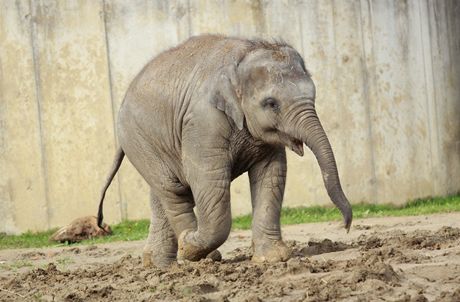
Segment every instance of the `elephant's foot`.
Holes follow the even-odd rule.
[[[154,258],[154,253],[151,251],[144,251],[142,255],[142,260],[143,266],[147,268],[150,267],[156,267],[161,269],[165,269],[169,268],[172,264],[176,262],[176,258],[166,257],[158,257],[158,256]],[[215,250],[211,252],[205,258],[210,259],[215,262],[219,262],[222,260],[222,256],[220,252],[217,250]]]
[[[155,267],[163,269],[167,268],[176,261],[176,257],[177,245],[173,244],[172,245],[163,243],[162,245],[157,242],[153,245],[151,242],[146,244],[143,251],[142,258],[142,262],[144,267]]]
[[[252,261],[257,262],[274,262],[287,261],[291,256],[291,250],[284,242],[280,240],[276,241],[270,241],[266,240],[268,241],[258,242],[256,245],[253,241],[252,247],[253,245],[253,254]]]
[[[197,261],[204,258],[213,252],[213,249],[208,248],[200,246],[196,241],[193,236],[195,231],[193,230],[184,230],[180,235],[178,241],[178,248],[177,259],[182,260]]]
[[[144,251],[142,255],[142,262],[144,267],[156,267],[161,269],[165,269],[169,267],[170,265],[176,261],[176,259],[168,256],[160,255],[154,253],[156,252],[149,250],[144,250]]]

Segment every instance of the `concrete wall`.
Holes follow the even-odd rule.
[[[98,1],[0,0],[0,232],[16,233],[28,230],[40,230],[62,225],[81,215],[95,214],[99,192],[109,169],[116,146],[114,123],[124,93],[132,78],[152,56],[192,35],[211,32],[252,37],[281,37],[301,52],[317,86],[317,109],[334,149],[344,189],[352,202],[401,203],[412,198],[453,193],[460,190],[460,2],[419,0],[401,1],[361,0],[347,1],[306,0],[280,1],[211,0],[205,1],[134,1],[114,0]],[[147,185],[126,160],[107,197],[106,215],[108,222],[149,217]],[[288,150],[288,177],[285,206],[329,204],[316,161],[310,151],[301,159]],[[243,175],[232,184],[233,214],[249,213],[250,203],[247,176]]]

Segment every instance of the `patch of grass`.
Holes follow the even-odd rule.
[[[409,202],[403,206],[368,204],[357,204],[353,205],[353,211],[354,219],[372,217],[397,216],[409,216],[460,211],[460,195],[453,196],[419,199]],[[293,224],[342,220],[340,212],[334,207],[326,207],[314,206],[312,207],[284,208],[281,215],[281,223],[285,225]],[[148,233],[149,224],[149,220],[139,220],[135,221],[124,221],[116,225],[112,225],[113,235],[99,238],[82,241],[82,242],[75,245],[82,245],[95,244],[118,241],[129,241],[145,239]],[[61,246],[64,244],[56,244],[47,240],[55,230],[35,233],[29,232],[17,236],[0,234],[0,249],[54,246]],[[252,218],[251,214],[233,218],[233,229],[250,229]]]
[[[53,229],[48,231],[40,232],[32,232],[28,231],[20,235],[6,235],[0,232],[0,249],[13,248],[25,248],[40,247],[52,245],[49,241],[49,237],[58,229]]]
[[[439,213],[443,213],[460,211],[460,195],[454,195],[456,196],[440,197],[414,200],[409,202],[403,206],[398,206],[386,204],[379,205],[377,204],[356,204],[352,206],[354,219],[373,217],[396,216],[412,216]],[[338,209],[334,207],[326,207],[315,206],[309,207],[286,208],[282,209],[281,218],[281,223],[285,225],[305,223],[320,222],[341,220],[342,217]],[[238,217],[233,220],[233,229],[250,229],[252,219],[252,215],[246,215]]]
[[[126,220],[119,223],[111,226],[113,234],[110,236],[96,238],[82,241],[82,242],[78,244],[93,244],[109,242],[120,241],[132,241],[146,239],[148,234],[148,231],[150,223],[148,219],[141,220]]]

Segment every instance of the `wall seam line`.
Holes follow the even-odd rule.
[[[110,46],[108,36],[107,27],[106,4],[106,0],[102,0],[102,12],[103,18],[104,34],[106,53],[107,66],[108,78],[109,90],[110,98],[112,113],[114,140],[115,149],[117,149],[118,141],[117,143],[116,111],[113,93],[113,83],[111,67]],[[127,211],[123,210],[125,209],[122,198],[121,181],[121,174],[119,170],[117,177],[118,191],[118,195],[120,206],[120,216],[121,220],[127,219]]]
[[[16,208],[14,203],[14,199],[10,197],[12,194],[8,192],[8,199],[5,199],[0,196],[0,208],[6,212],[0,213],[3,220],[4,224],[0,230],[0,232],[6,231],[8,234],[8,225],[5,221],[11,220],[13,224],[11,229],[16,233],[19,228],[17,222]],[[6,136],[6,128],[4,123],[3,125],[2,107],[0,105],[0,156],[1,154],[0,163],[4,160],[8,161],[7,156],[5,151],[4,138],[3,134]],[[3,92],[4,86],[3,77],[4,79],[3,62],[0,55],[0,104],[5,104],[6,102]],[[10,186],[10,180],[7,180],[7,185]],[[8,110],[7,108],[3,112],[7,112]],[[0,21],[2,23],[3,18]],[[5,131],[5,134],[1,133]],[[10,219],[7,219],[9,215]]]
[[[430,48],[431,73],[431,77],[433,80],[433,104],[435,123],[434,122],[435,127],[436,139],[436,149],[437,153],[436,162],[441,164],[441,151],[439,146],[441,145],[440,138],[438,118],[438,111],[437,102],[438,98],[436,89],[436,85],[434,84],[436,77],[434,72],[434,68],[433,41],[433,33],[431,29],[430,18],[430,10],[428,5],[431,5],[431,10],[433,13],[434,20],[436,24],[435,8],[434,7],[433,2],[427,1],[427,11],[428,17],[427,15],[428,23],[428,32],[430,40],[429,42]],[[438,194],[438,189],[435,185],[435,194]],[[436,39],[438,38],[437,29],[435,26],[436,30]],[[448,47],[449,51],[450,53],[450,47]],[[449,55],[449,60],[451,57]]]
[[[334,57],[335,65],[337,66],[334,70],[334,75],[333,77],[335,85],[335,89],[337,92],[338,97],[336,100],[336,105],[338,110],[337,114],[338,118],[338,123],[342,125],[345,119],[344,110],[342,87],[343,81],[342,83],[342,78],[337,71],[341,69],[340,64],[341,66],[340,59],[338,54],[337,41],[337,30],[336,23],[337,19],[336,2],[331,2],[331,8],[332,30],[332,35],[334,52]],[[344,150],[345,154],[345,158],[348,158],[347,141],[342,138],[339,141],[338,145]],[[342,186],[343,186],[347,183],[343,181]],[[336,160],[337,163],[337,157]]]
[[[44,142],[44,133],[43,118],[42,114],[43,104],[42,105],[43,99],[41,92],[42,91],[40,81],[41,77],[39,59],[39,51],[36,38],[36,34],[37,30],[35,20],[36,12],[32,4],[33,0],[29,0],[29,7],[31,15],[30,22],[30,41],[32,48],[32,55],[34,71],[34,75],[35,89],[37,109],[38,121],[41,156],[40,163],[41,161],[41,169],[43,174],[44,180],[44,188],[46,212],[47,218],[46,225],[49,230],[50,226],[50,221],[51,217],[50,212],[49,184],[47,164],[47,157],[46,148]]]
[[[365,107],[367,118],[368,126],[369,144],[371,160],[371,171],[374,183],[371,188],[372,196],[378,196],[378,184],[375,163],[375,149],[373,137],[373,132],[371,116],[371,110],[369,86],[369,81],[368,77],[370,76],[369,69],[367,63],[367,56],[365,42],[363,27],[362,0],[359,3],[360,8],[359,13],[360,22],[361,40],[361,49],[363,56],[363,62],[362,67],[364,76],[363,79],[363,85],[364,93],[366,97]],[[370,23],[372,22],[371,17],[371,13],[369,13],[369,17]],[[371,32],[374,26],[371,24],[370,25]],[[371,12],[371,5],[368,1],[369,5],[369,9]],[[371,200],[370,203],[377,203]],[[373,57],[372,50],[370,56]],[[373,45],[371,45],[371,46],[373,50]]]
[[[453,41],[453,35],[451,35],[451,30],[455,31],[455,23],[453,24],[454,28],[452,29],[450,19],[451,13],[450,15],[451,9],[450,4],[444,1],[444,10],[445,16],[444,20],[446,28],[446,40],[449,62],[450,74],[455,74],[455,69],[456,64],[451,64],[452,59],[456,56],[452,54],[452,53],[455,48],[455,41]],[[445,137],[445,129],[443,129],[437,124],[437,133],[438,137],[437,144],[439,147],[442,143],[442,138],[440,137]],[[447,192],[456,192],[455,189],[453,191],[449,190],[450,187],[455,188],[454,181],[450,181],[446,186]],[[447,177],[451,178],[453,172],[450,167],[446,167],[446,171],[448,175]],[[450,99],[452,92],[446,95]],[[438,109],[436,112],[436,117],[438,117]],[[443,114],[446,115],[446,110],[444,110]],[[445,159],[444,164],[448,165]],[[439,44],[439,36],[437,42]],[[446,159],[446,156],[443,157]],[[459,95],[457,92],[457,96]]]
[[[429,91],[427,87],[428,85],[427,63],[427,58],[428,54],[426,54],[425,47],[426,42],[425,41],[423,33],[424,32],[423,28],[422,15],[421,9],[422,10],[420,2],[416,2],[418,3],[418,11],[420,23],[419,26],[419,31],[421,43],[421,51],[423,59],[423,69],[425,85],[424,86],[425,94],[426,110],[428,118],[427,125],[428,123],[430,147],[429,145],[430,155],[431,177],[434,181],[431,183],[432,187],[432,191],[437,192],[437,184],[436,186],[437,174],[434,165],[434,156],[432,148],[433,144],[433,133],[432,135],[433,128],[433,124],[431,120],[433,113],[431,109],[432,101],[430,100]],[[429,12],[427,11],[428,17],[429,19]],[[429,24],[428,26],[428,35],[429,33]],[[426,1],[424,2],[428,5]],[[434,87],[433,92],[434,94]]]

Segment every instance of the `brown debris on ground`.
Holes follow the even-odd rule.
[[[74,220],[68,225],[61,228],[54,233],[50,238],[50,241],[75,243],[87,239],[104,236],[112,234],[110,226],[103,222],[101,229],[97,224],[97,218],[94,216],[86,216]]]
[[[126,243],[114,243],[97,246],[10,251],[0,251],[0,258],[4,263],[0,268],[0,300],[23,301],[27,299],[41,301],[169,301],[406,301],[460,301],[460,214],[431,215],[420,230],[413,222],[417,217],[373,219],[383,225],[378,230],[363,228],[348,237],[332,223],[312,224],[284,227],[285,234],[291,233],[286,243],[293,249],[293,258],[284,263],[260,264],[251,262],[250,231],[235,232],[221,250],[225,258],[219,263],[210,259],[173,265],[169,270],[163,270],[143,267],[141,259],[142,242]],[[30,260],[31,266],[14,269],[14,262]]]

